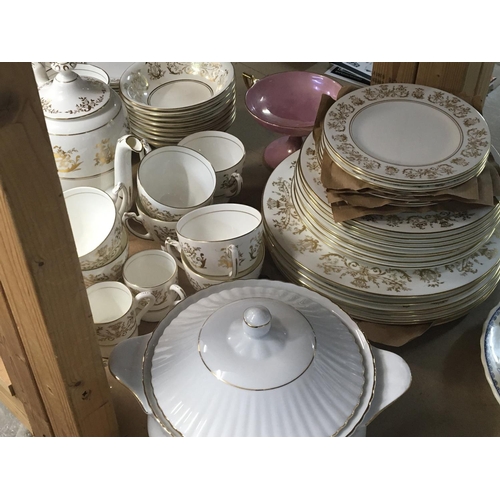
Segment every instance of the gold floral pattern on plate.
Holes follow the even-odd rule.
[[[342,161],[366,174],[367,178],[374,179],[368,172],[374,172],[383,179],[419,180],[429,181],[459,177],[474,169],[488,154],[491,140],[488,127],[484,119],[477,110],[456,96],[430,87],[418,86],[411,84],[381,84],[356,90],[348,94],[333,104],[325,116],[323,133],[328,146],[341,160],[338,165],[343,169]],[[398,165],[384,161],[360,149],[350,134],[352,123],[365,107],[388,100],[420,102],[424,105],[434,107],[445,113],[458,127],[462,136],[460,145],[455,152],[445,159],[440,159],[425,165],[412,166]]]
[[[500,239],[496,234],[478,250],[469,256],[447,265],[435,267],[425,267],[425,256],[422,260],[422,268],[406,268],[375,265],[352,258],[343,251],[334,251],[333,245],[328,245],[314,236],[299,217],[291,201],[292,173],[289,169],[290,162],[300,153],[296,152],[281,163],[272,173],[264,191],[264,199],[268,201],[263,207],[266,231],[270,232],[268,237],[276,242],[289,260],[295,261],[304,268],[314,273],[331,286],[389,296],[416,296],[421,297],[449,291],[469,284],[483,276],[500,262]],[[286,215],[284,224],[283,213]],[[295,229],[301,227],[300,232]]]

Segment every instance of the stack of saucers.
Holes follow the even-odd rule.
[[[500,279],[500,238],[495,232],[500,217],[498,206],[452,212],[401,213],[397,216],[363,217],[349,222],[337,223],[333,221],[325,190],[320,181],[320,169],[314,142],[311,135],[304,144],[301,151],[293,154],[281,163],[270,176],[263,195],[263,210],[265,234],[268,248],[277,266],[290,281],[300,284],[326,296],[344,308],[353,318],[378,323],[400,325],[448,322],[463,315],[483,301],[492,293]]]
[[[236,95],[234,75],[234,69],[231,63],[217,62],[146,62],[132,64],[120,77],[120,93],[128,112],[130,131],[147,140],[151,146],[158,147],[177,144],[188,135],[205,130],[226,131],[234,121],[236,114]]]
[[[393,200],[392,206],[425,206],[433,203],[429,195],[438,191],[455,187],[477,177],[485,167],[489,154],[491,141],[489,129],[482,115],[470,105],[456,96],[434,88],[410,84],[385,84],[362,88],[347,94],[335,102],[325,115],[321,140],[317,146],[320,163],[326,155],[343,171],[372,188],[371,195]]]

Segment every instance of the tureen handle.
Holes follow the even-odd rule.
[[[379,349],[372,346],[372,351],[375,358],[376,374],[376,384],[375,391],[371,405],[360,425],[365,426],[369,424],[377,415],[407,391],[411,384],[412,379],[410,369],[407,363],[398,355],[388,351]]]
[[[152,337],[152,333],[146,335],[130,338],[116,345],[109,356],[108,367],[111,374],[131,391],[137,398],[143,409],[146,413],[151,414],[152,412],[145,393],[143,383],[143,360],[149,341]]]

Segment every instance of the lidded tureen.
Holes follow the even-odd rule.
[[[229,282],[200,291],[178,304],[160,324],[154,333],[124,341],[114,349],[109,360],[109,371],[136,395],[148,415],[148,431],[150,436],[219,437],[253,436],[280,437],[346,436],[361,433],[368,422],[409,387],[411,377],[408,365],[397,355],[371,347],[355,322],[335,304],[316,293],[293,284],[259,279]]]
[[[111,189],[115,185],[113,172],[116,146],[118,139],[127,133],[127,115],[120,97],[104,81],[94,78],[80,75],[74,71],[76,63],[51,63],[52,69],[58,73],[55,77],[39,87],[39,93],[57,168],[63,190],[81,186],[90,186],[105,190]]]

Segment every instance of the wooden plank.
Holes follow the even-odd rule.
[[[56,436],[113,436],[119,433],[109,388],[96,339],[90,310],[63,196],[30,63],[0,63],[0,229],[2,236],[0,240],[0,278],[11,313],[53,430]],[[12,332],[8,328],[4,334],[11,336]]]
[[[371,85],[386,83],[414,83],[419,64],[418,62],[374,62],[372,70]]]
[[[14,390],[6,369],[1,357],[0,358],[0,386],[1,386],[5,389],[13,396],[15,395],[15,391]]]
[[[437,88],[453,94],[459,97],[475,107],[478,111],[482,111],[493,71],[495,63],[481,62],[421,62],[419,65],[415,83]]]
[[[0,284],[0,356],[2,360],[4,379],[11,387],[7,386],[0,394],[2,401],[31,431],[34,436],[53,436],[54,432],[29,363],[12,314],[1,283]],[[15,387],[10,381],[15,379]],[[32,422],[27,426],[25,421]],[[15,399],[11,397],[15,395]]]
[[[31,433],[30,423],[23,405],[18,397],[13,394],[13,387],[11,382],[1,358],[0,361],[0,399],[4,405]]]

